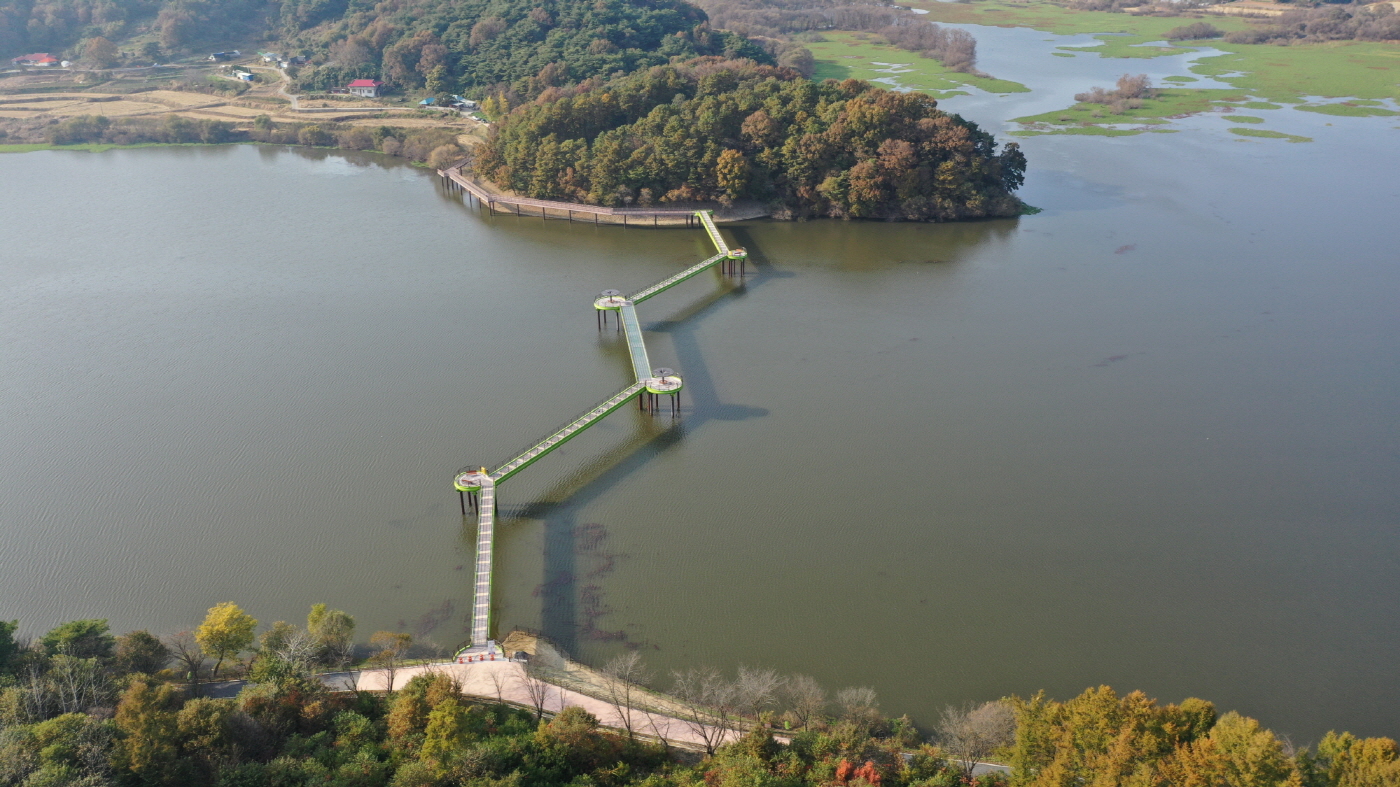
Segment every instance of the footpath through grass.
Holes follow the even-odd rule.
[[[855,78],[889,86],[890,82],[880,82],[876,80],[893,80],[899,86],[930,93],[938,98],[969,94],[963,87],[972,86],[991,93],[1010,93],[1029,92],[1029,88],[1019,83],[995,78],[982,77],[950,70],[934,59],[875,41],[876,37],[868,34],[835,32],[824,34],[828,41],[806,44],[817,59],[815,79],[842,79]]]

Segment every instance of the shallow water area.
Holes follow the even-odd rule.
[[[1091,47],[1103,44],[1093,34],[1057,35],[1029,28],[1009,28],[981,25],[939,24],[943,27],[964,29],[978,40],[977,68],[998,78],[1020,83],[1031,89],[1029,93],[991,94],[971,86],[962,87],[971,95],[950,97],[939,101],[940,108],[960,114],[996,133],[1020,127],[1006,122],[1013,118],[1039,114],[1069,107],[1075,103],[1074,96],[1096,85],[1111,88],[1124,73],[1148,75],[1154,85],[1171,86],[1166,77],[1189,76],[1196,80],[1186,86],[1195,89],[1234,89],[1230,84],[1193,73],[1189,67],[1198,60],[1225,53],[1210,47],[1200,47],[1189,53],[1131,60],[1102,57],[1093,52],[1077,53],[1072,57],[1053,56],[1069,47]]]

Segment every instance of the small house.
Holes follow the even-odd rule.
[[[226,52],[215,52],[208,56],[207,60],[213,62],[217,62],[231,60],[236,56],[236,53]]]
[[[12,64],[18,66],[45,67],[56,66],[60,63],[59,59],[48,53],[34,53],[15,58],[11,60]]]
[[[378,97],[384,84],[384,83],[378,80],[368,79],[358,79],[351,82],[347,85],[347,90],[349,94],[364,97]]]
[[[254,76],[252,72],[236,69],[232,72],[232,76],[236,79],[247,82],[250,82],[254,81]]]

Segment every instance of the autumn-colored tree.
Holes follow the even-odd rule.
[[[1334,787],[1389,787],[1400,784],[1400,748],[1395,740],[1388,738],[1359,738],[1349,733],[1329,732],[1318,745],[1317,763],[1328,784]]]
[[[119,771],[128,772],[144,783],[159,784],[172,775],[177,766],[177,717],[173,707],[176,702],[176,694],[169,684],[152,684],[139,679],[132,682],[121,698],[115,711],[114,722],[121,734],[113,754],[113,765]]]
[[[718,157],[715,168],[717,185],[727,199],[731,201],[746,193],[748,189],[750,174],[749,163],[742,152],[731,149],[725,149]]]
[[[82,62],[97,68],[109,68],[117,63],[119,55],[116,45],[106,38],[101,36],[96,36],[85,41],[83,47]]]
[[[318,656],[322,661],[335,665],[341,665],[349,660],[353,651],[353,637],[355,626],[354,618],[343,611],[331,609],[322,603],[317,603],[311,608],[307,621],[307,631],[319,650]]]
[[[1284,753],[1282,745],[1274,734],[1260,725],[1258,721],[1232,711],[1221,717],[1209,733],[1209,738],[1216,746],[1224,762],[1227,783],[1235,787],[1275,787],[1283,785],[1293,771],[1293,767]]]
[[[170,661],[172,657],[171,651],[157,638],[145,630],[137,630],[116,638],[116,647],[115,658],[118,669],[124,672],[153,674],[164,668]]]
[[[400,747],[414,749],[420,745],[431,713],[436,706],[449,699],[458,700],[461,695],[461,685],[449,676],[444,674],[416,675],[398,692],[387,719],[388,736]]]
[[[467,709],[454,697],[448,697],[437,704],[428,715],[425,729],[423,742],[419,755],[422,760],[433,762],[439,769],[443,769],[451,754],[459,749],[471,737],[467,720]]]
[[[253,643],[257,620],[244,612],[233,602],[223,602],[209,609],[205,619],[195,632],[196,639],[203,651],[216,659],[213,675],[217,677],[220,668],[225,660],[235,657]]]
[[[380,631],[371,636],[369,643],[373,651],[369,661],[386,673],[384,690],[392,696],[395,688],[396,672],[412,646],[412,637],[407,633]]]

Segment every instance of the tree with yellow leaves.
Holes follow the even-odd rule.
[[[212,673],[216,677],[224,660],[234,657],[251,646],[258,622],[232,602],[223,602],[209,609],[204,621],[198,628],[195,636],[202,650],[218,659]]]

